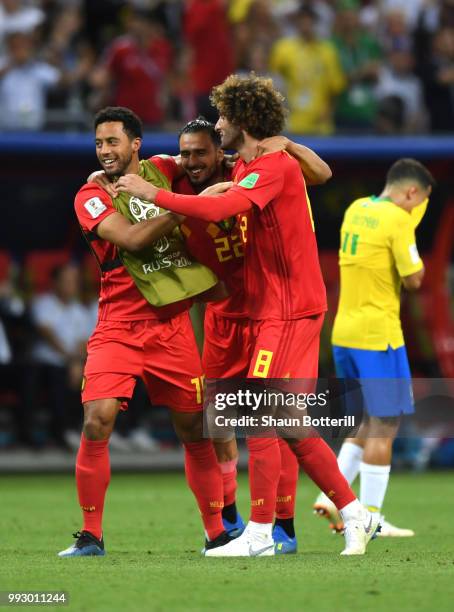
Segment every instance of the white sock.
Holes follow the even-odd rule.
[[[360,503],[358,499],[354,500],[345,506],[339,511],[344,523],[352,519],[357,520],[363,520],[367,515],[367,511],[365,507]]]
[[[272,538],[272,523],[260,523],[249,521],[247,527],[249,532],[253,534],[264,536],[267,538]]]
[[[356,478],[360,470],[360,464],[362,460],[364,449],[360,446],[350,442],[344,442],[341,448],[337,459],[340,470],[350,485],[352,484]]]
[[[385,496],[388,484],[391,465],[384,466],[369,464],[361,462],[360,469],[360,497],[361,503],[365,506],[372,512],[380,512]]]

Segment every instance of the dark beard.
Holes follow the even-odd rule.
[[[114,182],[118,180],[119,177],[124,175],[126,170],[129,166],[131,164],[132,158],[132,154],[129,159],[123,162],[119,172],[117,171],[114,173],[110,173],[103,167],[105,173],[110,182]]]
[[[213,177],[215,177],[217,173],[216,168],[214,171],[206,180],[201,183],[193,183],[188,174],[188,179],[191,184],[196,192],[199,193],[205,189],[205,188],[210,186],[214,184],[212,181],[213,181]],[[220,182],[221,180],[225,180],[223,174],[220,178]]]

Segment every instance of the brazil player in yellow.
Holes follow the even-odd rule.
[[[411,387],[411,377],[400,320],[400,292],[402,286],[410,292],[420,287],[424,273],[424,267],[416,246],[415,229],[425,212],[434,181],[429,171],[418,161],[411,159],[399,159],[388,172],[384,189],[379,197],[369,196],[355,200],[346,210],[342,224],[339,257],[341,283],[339,304],[332,335],[333,353],[337,376],[344,379],[360,379],[361,389],[360,393],[365,416],[356,436],[345,440],[338,456],[340,469],[350,484],[360,473],[360,501],[372,512],[380,513],[388,484],[391,462],[393,441],[397,433],[401,415],[414,412]],[[314,505],[314,511],[330,519],[333,529],[340,531],[343,526],[335,507],[327,497],[321,494]],[[406,537],[414,535],[413,531],[396,527],[382,518],[382,536]],[[351,393],[346,396],[348,403],[354,400]]]

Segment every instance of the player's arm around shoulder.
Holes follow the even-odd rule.
[[[307,186],[323,184],[332,177],[332,172],[327,163],[323,160],[312,150],[305,146],[295,142],[282,135],[267,138],[259,142],[258,147],[258,156],[280,151],[285,151],[294,158],[300,165]]]
[[[181,155],[173,156],[162,154],[153,156],[148,159],[159,171],[165,175],[171,184],[175,181],[183,177],[185,173],[181,163]]]

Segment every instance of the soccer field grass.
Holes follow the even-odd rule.
[[[230,611],[321,610],[451,610],[454,599],[454,544],[453,523],[454,475],[450,473],[431,473],[419,475],[396,474],[392,476],[386,504],[387,515],[394,523],[415,529],[417,537],[406,539],[378,539],[371,543],[365,557],[339,557],[344,539],[329,533],[327,522],[311,515],[311,505],[317,489],[304,476],[300,479],[297,514],[298,555],[269,558],[239,559],[212,559],[199,556],[203,541],[201,526],[194,502],[182,475],[114,474],[108,494],[105,513],[105,536],[107,556],[103,558],[58,559],[55,552],[72,544],[71,532],[81,527],[73,477],[67,476],[4,476],[0,478],[2,527],[0,549],[0,591],[68,591],[70,610]],[[247,481],[243,475],[240,480],[239,508],[247,514]]]

